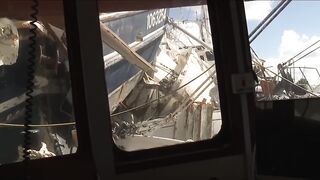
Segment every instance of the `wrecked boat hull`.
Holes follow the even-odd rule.
[[[155,56],[163,34],[164,34],[163,28],[166,22],[167,10],[151,10],[149,11],[144,11],[119,18],[120,17],[103,22],[114,32],[122,38],[124,42],[135,47],[135,51],[151,64]],[[51,76],[47,80],[50,84],[52,79],[55,84],[44,89],[42,88],[39,93],[35,87],[34,103],[34,107],[32,124],[48,124],[74,121],[71,97],[70,94],[70,83],[68,79],[68,67],[67,63],[55,63],[62,59],[56,59],[52,66],[50,70]],[[109,98],[114,95],[115,100],[113,102],[115,108],[121,100],[120,96],[125,98],[136,84],[143,71],[120,56],[105,44],[103,44],[103,53],[106,66],[105,69],[105,76]],[[24,47],[20,45],[18,62],[9,66],[0,66],[5,69],[13,69],[12,72],[20,81],[14,81],[14,86],[1,89],[1,94],[7,95],[1,97],[1,104],[14,100],[10,105],[2,108],[0,114],[0,123],[24,124],[25,88],[27,79],[25,63],[27,59],[28,46]],[[72,152],[73,145],[71,132],[74,126],[59,127],[49,128],[45,127],[33,128],[35,130],[32,136],[32,145],[31,149],[39,149],[42,142],[46,142],[51,151],[58,155],[68,154]],[[0,143],[7,145],[0,148],[0,164],[14,162],[19,159],[18,147],[23,145],[23,127],[1,127],[0,136]],[[49,68],[38,62],[37,61],[36,68],[44,69]],[[106,58],[114,53],[117,60]],[[67,79],[65,82],[55,82],[58,78]],[[9,74],[5,74],[2,79],[11,79]],[[155,37],[150,36],[156,31],[158,32]],[[51,93],[45,90],[53,90]],[[36,57],[40,59],[41,55]],[[63,71],[62,74],[59,70]]]

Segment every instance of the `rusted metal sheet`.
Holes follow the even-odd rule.
[[[187,139],[191,139],[193,138],[193,134],[194,120],[193,122],[194,118],[194,110],[195,110],[194,106],[190,106],[187,110],[187,126],[186,139],[189,140]]]
[[[178,114],[177,119],[175,126],[176,129],[175,134],[175,138],[173,139],[186,140],[187,124],[187,117],[188,119],[187,115],[188,115],[187,111],[182,111],[182,112]]]
[[[194,120],[193,136],[193,140],[196,141],[200,140],[200,136],[201,120],[201,106],[198,106],[195,108],[193,122]]]

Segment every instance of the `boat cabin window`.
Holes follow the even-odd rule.
[[[319,179],[318,169],[312,165],[320,160],[318,153],[320,148],[319,141],[314,141],[320,137],[319,132],[320,113],[319,109],[320,65],[320,22],[315,19],[319,16],[320,1],[251,1],[245,3],[246,14],[253,69],[257,77],[255,89],[256,93],[256,117],[255,121],[257,149],[256,157],[257,161],[257,170],[258,174],[270,175],[275,175],[308,179]]]
[[[18,3],[14,1],[2,4],[0,9],[0,148],[0,165],[22,161],[25,154],[31,159],[36,159],[55,156],[60,156],[77,152],[77,137],[75,129],[75,120],[73,110],[72,95],[66,37],[64,29],[63,1],[52,1],[40,2],[37,13],[31,9],[33,1],[26,1]],[[25,6],[22,11],[15,11],[14,6]],[[42,7],[49,7],[53,10],[49,12]],[[34,13],[34,18],[30,17]]]
[[[112,128],[112,138],[119,149],[126,151],[134,151],[210,139],[214,137],[219,133],[222,123],[221,117],[215,64],[213,52],[212,38],[207,5],[197,6],[169,8],[134,11],[110,12],[100,12],[101,39],[103,47],[103,56],[105,67],[105,78],[107,87]]]
[[[318,98],[320,89],[320,75],[319,71],[320,65],[319,59],[320,55],[319,46],[320,48],[320,23],[313,18],[319,16],[318,8],[320,7],[320,2],[316,1],[294,1],[290,2],[278,1],[251,1],[245,2],[246,14],[253,67],[258,79],[256,86],[256,96],[258,101],[267,100],[282,100],[293,99]]]

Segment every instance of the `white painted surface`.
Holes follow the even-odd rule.
[[[167,138],[157,137],[147,137],[139,135],[133,135],[135,136],[127,137],[124,139],[122,139],[116,140],[116,145],[119,147],[123,147],[125,151],[132,151],[144,149],[149,149],[153,148],[166,146],[178,144],[186,142],[184,141]]]

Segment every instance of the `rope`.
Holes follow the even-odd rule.
[[[251,36],[250,35],[249,43],[251,44],[260,34],[275,18],[279,15],[282,11],[292,0],[290,0],[286,1],[284,4],[280,4],[283,6],[278,9],[276,10],[278,11],[272,14],[274,16],[269,18],[272,18],[267,20],[269,21],[265,23],[259,31],[255,34]]]
[[[289,66],[294,63],[289,63],[289,60],[290,62],[292,60],[303,53],[304,52],[319,42],[320,42],[320,40],[319,40],[315,42],[300,52],[288,60],[283,63],[283,65],[286,65],[288,62],[289,64],[288,65]],[[304,55],[302,58],[305,57]]]
[[[317,96],[315,97],[320,97],[320,96],[312,92],[297,85],[293,83],[289,80],[281,76],[269,69],[266,68],[264,69],[270,72],[276,76],[282,79],[296,87],[297,87],[311,94],[312,95]],[[253,60],[252,61],[262,67],[263,67],[261,64]],[[318,48],[320,48],[319,46]]]
[[[161,96],[157,99],[155,99],[151,101],[140,105],[123,111],[117,113],[111,114],[111,117],[113,117],[123,114],[136,110],[151,104],[155,102],[158,102],[158,100],[163,98],[170,97],[174,94],[168,94],[170,95]],[[211,66],[206,70],[191,80],[185,84],[174,90],[172,91],[175,92],[176,92],[181,89],[188,85],[194,81],[207,72],[213,67],[216,65],[214,64]]]
[[[249,34],[249,38],[251,38],[254,33],[256,33],[259,29],[260,28],[262,27],[265,22],[266,24],[266,20],[267,22],[271,16],[274,15],[275,12],[284,4],[285,0],[282,0],[267,16],[258,24],[256,28],[252,30],[253,31]]]
[[[304,58],[317,50],[320,49],[320,46],[318,46],[318,47],[309,52],[301,57],[294,61],[287,66],[289,66]]]

